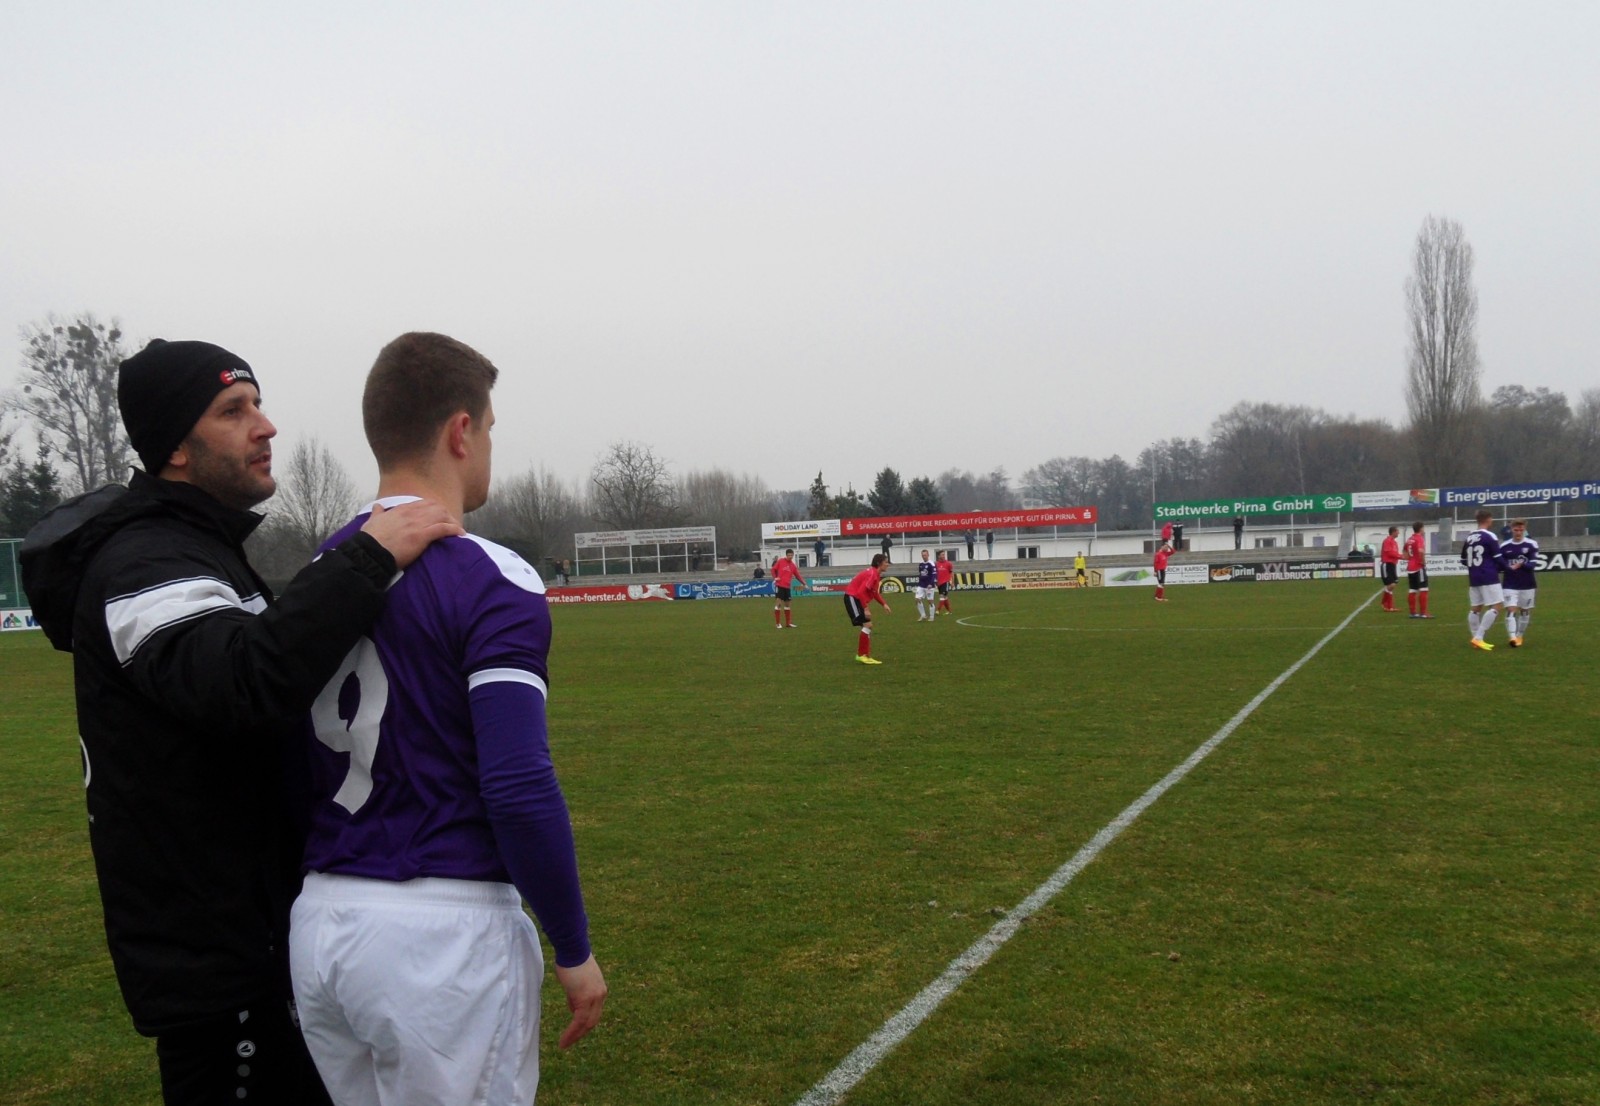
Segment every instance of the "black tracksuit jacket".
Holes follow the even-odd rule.
[[[22,555],[25,590],[52,643],[73,653],[90,835],[113,966],[136,1029],[152,1036],[287,993],[287,913],[298,888],[303,822],[297,799],[308,731],[301,720],[316,696],[376,617],[395,566],[386,550],[362,534],[303,569],[277,599],[248,563],[241,545],[261,516],[226,507],[196,487],[136,474],[127,490],[109,488],[63,505],[30,533]]]

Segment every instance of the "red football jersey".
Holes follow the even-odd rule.
[[[776,561],[772,567],[772,575],[776,587],[791,587],[791,581],[798,579],[803,585],[805,582],[799,571],[798,567],[791,558],[785,557]]]
[[[951,562],[947,560],[936,561],[936,584],[948,584],[953,577],[953,566]]]
[[[1382,563],[1397,564],[1401,557],[1399,543],[1394,536],[1386,536],[1382,543],[1380,557]]]
[[[859,601],[864,609],[874,600],[887,609],[887,605],[883,600],[879,591],[880,585],[880,575],[878,569],[869,566],[853,578],[846,588],[846,593]]]
[[[1408,572],[1421,571],[1425,566],[1425,539],[1422,533],[1414,533],[1406,539],[1404,551],[1407,559],[1406,567]]]

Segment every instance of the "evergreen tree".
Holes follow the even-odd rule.
[[[18,456],[0,479],[0,534],[21,538],[62,499],[58,474],[49,460],[48,448],[42,445],[33,464],[26,463]]]
[[[874,514],[884,516],[896,516],[908,513],[908,504],[906,490],[899,474],[891,468],[885,467],[877,476],[872,490],[867,498]]]

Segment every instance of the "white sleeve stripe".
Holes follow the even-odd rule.
[[[546,682],[539,676],[526,670],[506,668],[480,670],[470,674],[468,678],[469,691],[485,684],[496,682],[512,682],[531,686],[538,690],[542,697],[548,700],[548,690]]]
[[[228,583],[214,578],[193,578],[171,582],[109,601],[105,608],[106,624],[113,649],[120,664],[127,665],[145,642],[162,630],[224,608],[233,608],[258,613],[266,608],[265,598],[258,594],[242,599]]]

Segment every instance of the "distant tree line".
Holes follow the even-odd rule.
[[[1136,529],[1151,525],[1154,502],[1588,478],[1600,473],[1600,388],[1586,390],[1575,400],[1544,387],[1510,383],[1481,398],[1472,250],[1459,223],[1429,215],[1418,232],[1403,293],[1409,333],[1404,390],[1407,424],[1335,415],[1305,406],[1242,401],[1213,420],[1204,439],[1176,437],[1154,441],[1130,461],[1118,455],[1099,459],[1063,452],[1028,469],[1014,482],[999,467],[983,474],[958,469],[906,479],[892,465],[880,469],[866,491],[827,481],[821,468],[808,489],[773,491],[757,476],[717,468],[679,473],[648,444],[615,442],[598,457],[586,480],[572,484],[539,467],[502,477],[487,505],[468,518],[469,529],[509,545],[543,568],[573,555],[573,535],[583,531],[699,525],[716,526],[721,554],[754,555],[763,521],[950,513],[1028,506],[1097,506],[1102,528]],[[0,536],[20,536],[62,497],[125,479],[133,460],[116,407],[116,367],[131,352],[119,324],[85,312],[66,320],[52,316],[22,329],[22,370],[16,386],[0,395]],[[352,483],[327,448],[313,438],[298,440],[278,469],[279,490],[251,544],[273,578],[287,578],[359,504]]]

